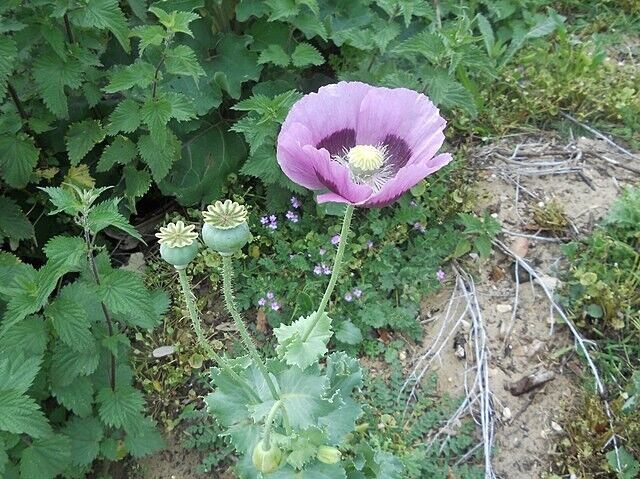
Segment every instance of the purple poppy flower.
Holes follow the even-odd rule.
[[[259,307],[260,306],[264,306],[266,303],[266,299],[264,298],[260,298],[257,303]]]
[[[318,203],[337,202],[366,207],[383,207],[393,202],[413,186],[451,161],[451,155],[446,153],[434,156],[444,141],[445,120],[439,115],[439,111],[425,95],[403,88],[392,89],[375,87],[359,82],[342,82],[320,88],[318,92],[306,95],[292,107],[283,125],[278,139],[277,158],[284,173],[294,182],[312,190],[319,190]]]
[[[298,209],[301,205],[301,204],[297,198],[298,197],[293,196],[290,198],[290,202],[292,206],[294,209]]]
[[[350,302],[353,300],[353,296],[352,293],[348,292],[347,292],[344,296],[345,301]]]
[[[335,234],[331,239],[332,246],[333,245],[338,245],[340,242],[341,238],[339,234]]]
[[[443,283],[445,279],[445,272],[441,269],[439,269],[436,274],[436,276],[439,282]]]

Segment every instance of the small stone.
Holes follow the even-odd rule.
[[[402,362],[406,361],[407,357],[407,355],[406,351],[402,350],[403,351],[400,351],[398,356],[401,362],[402,360]]]
[[[533,358],[538,353],[542,350],[545,344],[544,342],[538,339],[535,339],[526,349],[526,353],[529,358]]]
[[[512,414],[510,409],[509,407],[505,407],[502,412],[502,419],[505,421],[507,421],[511,419],[512,418]]]
[[[510,304],[499,304],[495,306],[498,313],[506,313],[512,311],[512,305]]]
[[[551,428],[555,431],[559,433],[563,431],[562,427],[557,423],[555,421],[551,421]]]
[[[524,258],[527,254],[529,249],[529,239],[522,237],[516,237],[511,243],[510,247],[511,251],[520,257]]]
[[[469,321],[465,320],[461,320],[460,323],[463,330],[468,332],[471,328],[471,324]]]
[[[540,285],[545,287],[552,293],[554,293],[556,289],[559,284],[559,279],[545,274],[539,274],[539,278],[535,278],[534,282],[538,283]]]
[[[152,351],[152,356],[156,358],[159,358],[164,357],[170,355],[174,353],[176,348],[173,346],[162,346],[157,348]]]

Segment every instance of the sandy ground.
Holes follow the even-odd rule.
[[[563,424],[572,419],[566,413],[577,398],[576,375],[581,373],[583,366],[570,351],[574,341],[567,328],[557,323],[543,290],[522,273],[516,304],[513,259],[495,249],[489,261],[464,261],[465,270],[475,278],[476,292],[486,329],[488,353],[488,379],[496,422],[493,464],[496,475],[503,479],[540,479],[548,469],[554,446],[564,433]],[[561,205],[569,221],[566,229],[555,234],[573,238],[587,234],[606,212],[624,186],[639,176],[612,164],[618,162],[631,165],[629,158],[603,141],[580,138],[570,142],[550,133],[536,136],[514,136],[475,150],[470,159],[471,165],[481,171],[478,186],[478,212],[490,211],[507,231],[549,237],[548,232],[535,231],[534,211],[546,208],[552,200]],[[428,355],[423,358],[423,364],[433,358],[429,365],[429,372],[437,371],[440,391],[455,395],[464,393],[465,357],[467,367],[474,367],[471,344],[459,341],[458,329],[465,338],[469,322],[459,323],[456,331],[452,331],[455,322],[444,318],[455,285],[449,286],[424,302],[425,336],[423,347],[414,349],[406,360],[407,370],[432,346],[439,332],[443,346],[436,357]],[[559,243],[503,234],[500,240],[519,253],[544,275],[548,287],[558,287],[558,278],[568,266],[563,262]],[[169,438],[169,449],[141,462],[139,477],[150,479],[212,477],[196,473],[200,457],[198,453],[181,449],[174,439]],[[528,374],[554,374],[551,381],[516,397],[506,388]],[[461,297],[453,298],[450,317],[456,318],[464,312],[465,304]]]

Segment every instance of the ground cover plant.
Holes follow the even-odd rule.
[[[457,399],[432,396],[425,385],[409,419],[398,417],[398,371],[371,382],[365,366],[360,394],[356,357],[398,366],[398,355],[423,336],[421,301],[450,280],[452,259],[487,258],[500,227],[489,213],[474,214],[474,176],[466,154],[476,141],[524,127],[551,126],[568,130],[563,111],[638,146],[639,117],[637,45],[639,2],[516,1],[312,0],[106,0],[9,2],[0,4],[0,236],[2,240],[0,302],[0,416],[0,477],[44,477],[122,474],[127,462],[163,447],[160,431],[175,428],[185,403],[202,406],[197,397],[224,392],[207,371],[222,350],[235,357],[252,348],[230,332],[208,346],[202,334],[217,334],[210,322],[203,332],[192,331],[174,270],[159,262],[153,231],[161,221],[201,226],[204,205],[228,197],[248,208],[247,224],[254,238],[235,260],[235,302],[279,382],[293,366],[282,359],[291,346],[281,336],[316,311],[330,279],[332,330],[324,350],[304,372],[331,384],[339,367],[352,372],[353,389],[335,394],[345,405],[356,399],[365,412],[340,439],[300,428],[288,436],[278,422],[287,402],[275,407],[273,441],[282,454],[277,474],[343,468],[348,477],[479,476],[469,450],[474,432],[470,423],[442,455],[424,446],[424,439]],[[359,164],[357,184],[349,186],[278,165],[277,156],[289,155],[307,135],[286,118],[304,95],[340,81],[358,81],[377,86],[408,88],[427,95],[448,121],[446,150],[456,158],[444,169],[402,189],[400,198],[366,196],[368,185],[377,190],[398,168],[370,176],[368,168],[389,156],[402,156],[402,143],[386,136],[349,155],[355,144],[328,140],[324,146],[345,165]],[[632,231],[613,221],[569,254],[580,265],[572,274],[566,305],[601,348],[597,359],[617,396],[611,399],[622,436],[636,437],[637,353],[636,283],[624,244],[637,248]],[[215,251],[202,248],[184,272],[194,285],[195,307],[215,320],[223,316],[224,259]],[[255,437],[263,439],[269,410],[243,419],[261,429],[240,448],[221,435],[232,425],[203,420],[203,443],[214,450],[205,468],[236,467],[236,455],[223,460],[222,453],[237,450],[244,474],[255,474]],[[576,427],[575,440],[564,449],[570,458],[557,471],[616,470],[609,456],[582,454],[581,435],[603,420],[598,408]],[[336,201],[376,207],[393,198],[394,204],[383,209],[355,209],[352,234],[344,235],[338,221],[346,212]],[[134,251],[144,254],[148,275],[120,268]],[[617,475],[628,478],[639,458],[630,438],[624,444],[628,468]],[[606,264],[612,251],[626,259],[603,272],[587,258],[594,253]],[[260,365],[255,356],[250,362],[234,361],[226,373],[242,375]],[[318,460],[319,448],[331,445],[342,452],[334,465]],[[319,204],[306,187],[318,188],[333,190],[319,193],[332,202]],[[420,115],[405,106],[401,111],[411,123]],[[324,105],[315,105],[306,122],[313,123]],[[322,450],[330,463],[337,457],[333,449]],[[585,411],[599,402],[585,397]],[[221,369],[213,375],[220,384],[226,374]],[[281,130],[291,136],[278,146]],[[336,274],[335,259],[342,263],[342,275]]]

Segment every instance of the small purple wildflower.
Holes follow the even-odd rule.
[[[340,242],[341,238],[339,234],[335,234],[331,239],[331,243],[334,245],[338,245]]]
[[[313,271],[315,275],[321,275],[323,271],[322,266],[319,264],[318,264],[314,267]]]
[[[363,293],[361,289],[357,288],[354,288],[352,292],[353,294],[356,298],[360,298],[361,297]]]
[[[297,198],[298,197],[293,196],[290,198],[290,202],[293,208],[297,209],[300,208],[301,204]]]
[[[426,228],[422,223],[418,222],[417,221],[414,225],[414,229],[419,231],[422,233],[426,232]]]
[[[267,225],[269,222],[269,218],[266,216],[262,216],[260,219],[261,224],[263,225]]]
[[[367,244],[368,249],[372,249],[374,246],[374,245],[373,241],[368,241]]]
[[[257,302],[258,306],[264,306],[266,303],[266,299],[264,297],[260,298]]]
[[[273,311],[278,311],[281,307],[279,303],[274,301],[274,302],[271,303],[270,306]]]
[[[261,224],[268,228],[273,230],[277,229],[277,217],[274,215],[265,216],[267,215],[263,216],[262,216],[260,220]]]
[[[332,269],[328,266],[323,263],[320,265],[322,266],[322,270],[325,275],[329,275],[332,273]]]
[[[269,218],[270,222],[276,222],[277,220],[277,219],[276,215],[270,215]]]
[[[266,293],[266,298],[270,300],[274,299],[275,296],[273,292],[270,291]]]
[[[297,223],[299,220],[299,216],[295,213],[294,212],[289,210],[285,215],[287,219],[293,223]]]
[[[324,256],[325,252],[326,254],[326,249],[322,248],[319,249],[319,254],[320,256]]]
[[[347,292],[344,296],[345,301],[350,302],[353,300],[353,296],[352,293],[348,292]]]
[[[441,269],[439,269],[436,274],[436,276],[439,282],[443,283],[445,279],[445,272]]]

